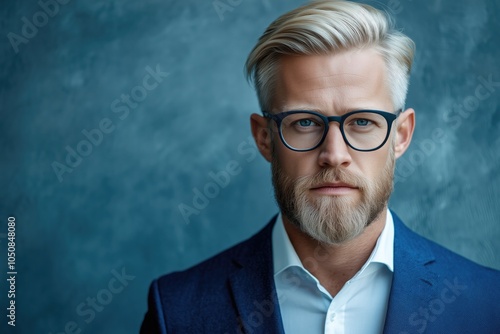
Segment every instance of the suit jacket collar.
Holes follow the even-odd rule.
[[[437,276],[430,266],[435,260],[434,254],[424,239],[419,237],[405,226],[397,215],[391,211],[394,219],[395,232],[394,249],[394,269],[392,285],[390,293],[386,319],[384,333],[398,333],[410,327],[412,321],[408,316],[418,311],[414,305],[427,305],[432,297],[430,296],[435,296]]]
[[[234,301],[240,317],[240,324],[245,333],[266,332],[284,334],[280,311],[274,281],[272,257],[272,230],[276,220],[276,215],[260,232],[250,239],[244,242],[246,247],[240,247],[241,252],[237,254],[233,259],[234,264],[239,268],[229,277],[230,287]]]

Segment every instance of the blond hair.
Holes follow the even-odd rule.
[[[271,110],[271,105],[280,55],[316,55],[333,54],[346,50],[372,47],[383,57],[387,72],[386,79],[388,88],[391,92],[392,99],[395,110],[404,108],[415,47],[414,43],[409,37],[394,29],[393,22],[387,14],[368,5],[341,0],[315,0],[283,15],[270,24],[249,55],[245,65],[247,79],[253,81],[262,110]]]

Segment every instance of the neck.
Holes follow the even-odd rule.
[[[361,268],[365,264],[374,248],[379,237],[385,225],[387,213],[387,208],[384,208],[377,218],[368,226],[365,229],[362,234],[351,240],[338,245],[327,245],[319,243],[290,222],[286,216],[282,215],[285,229],[292,244],[304,267],[313,275],[314,275],[333,297],[337,294],[347,281],[351,279]]]

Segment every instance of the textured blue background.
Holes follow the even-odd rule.
[[[219,16],[211,1],[69,1],[15,52],[6,34],[22,34],[23,16],[30,21],[41,8],[34,0],[2,3],[1,33],[0,207],[1,233],[6,233],[7,216],[14,215],[17,221],[17,327],[5,329],[6,316],[1,311],[1,333],[61,333],[68,322],[75,321],[84,333],[136,333],[146,309],[146,295],[149,282],[163,273],[186,268],[253,234],[276,212],[268,167],[249,139],[249,115],[258,110],[255,94],[242,75],[244,60],[261,33],[274,18],[302,2],[288,0],[232,1],[231,9]],[[473,97],[485,78],[500,82],[499,1],[442,0],[438,1],[383,0],[374,4],[393,12],[400,28],[415,40],[418,48],[407,105],[417,109],[417,128],[411,148],[398,164],[396,188],[390,204],[411,228],[461,254],[487,266],[500,268],[500,137],[500,85],[492,86],[489,97],[479,101]],[[107,117],[115,127],[74,169],[59,181],[52,167],[54,161],[65,163],[67,145],[74,149],[85,138],[81,131],[94,129]],[[223,171],[232,160],[238,162],[238,173],[199,213],[191,215],[187,224],[179,210],[179,204],[193,205],[194,189],[202,190],[211,180],[209,173]],[[80,316],[77,306],[105,292],[115,269],[136,277],[89,321],[90,316]],[[134,108],[112,103],[123,94],[137,93],[149,67],[157,67],[170,74]],[[0,309],[6,310],[5,270],[1,272]],[[6,238],[0,234],[0,268],[5,268]],[[444,139],[432,138],[435,131],[444,133]],[[470,109],[459,113],[460,104]]]

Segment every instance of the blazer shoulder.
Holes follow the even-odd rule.
[[[459,274],[464,277],[468,277],[478,283],[483,284],[490,282],[498,285],[500,281],[500,271],[496,269],[484,266],[469,259],[440,245],[435,242],[423,237],[420,237],[424,239],[435,256],[435,263],[438,267],[447,272]]]
[[[397,216],[393,215],[395,226],[393,283],[389,305],[387,333],[398,332],[411,328],[415,331],[422,332],[427,328],[429,333],[442,333],[446,332],[461,333],[497,333],[493,329],[500,329],[500,303],[500,291],[499,287],[500,277],[500,271],[478,264],[408,229]]]
[[[202,290],[206,291],[207,287],[222,288],[228,276],[240,268],[245,261],[255,260],[259,253],[263,253],[265,249],[271,249],[271,236],[275,218],[274,218],[254,235],[247,239],[185,270],[170,273],[162,276],[157,279],[158,289],[161,295],[168,294],[197,294],[202,293]],[[271,254],[266,254],[269,258]]]
[[[271,260],[271,236],[274,219],[254,236],[231,247],[188,269],[164,275],[153,281],[150,287],[148,302],[148,311],[143,322],[143,332],[158,333],[165,333],[159,329],[161,325],[166,330],[174,328],[187,333],[206,332],[206,326],[224,326],[222,322],[215,322],[211,314],[226,314],[231,324],[226,326],[237,328],[236,317],[229,316],[235,312],[234,303],[228,288],[229,278],[250,261],[266,261],[266,257],[261,254],[268,252],[267,258]],[[189,318],[194,314],[198,314],[198,321],[193,321]],[[217,330],[210,330],[210,332],[217,332]]]
[[[461,271],[468,271],[479,272],[496,277],[500,275],[500,271],[498,270],[481,265],[423,236],[422,236],[408,228],[396,214],[392,211],[393,219],[394,217],[396,243],[399,243],[400,248],[404,248],[410,252],[417,253],[423,253],[423,257],[428,259],[438,265],[446,268],[444,269],[452,269],[454,268]]]
[[[468,301],[470,305],[481,305],[485,306],[489,305],[490,310],[495,310],[500,312],[500,307],[497,301],[500,299],[500,271],[495,269],[484,266],[466,258],[412,231],[402,223],[402,222],[396,215],[395,222],[395,243],[399,252],[403,252],[410,255],[403,257],[402,261],[411,261],[416,259],[423,264],[427,271],[432,274],[436,283],[441,285],[446,282],[454,286],[462,287],[461,294],[461,299]]]
[[[266,286],[262,282],[253,280],[250,284],[244,284],[249,274],[262,273],[257,278],[264,277],[266,273],[271,272],[272,260],[272,229],[275,219],[273,220],[252,237],[231,247],[188,269],[168,274],[156,279],[151,285],[148,302],[148,310],[143,323],[144,333],[153,327],[152,333],[165,333],[157,328],[164,328],[167,332],[198,333],[204,332],[215,333],[223,332],[233,328],[237,328],[241,325],[234,298],[250,298],[260,291],[265,291]],[[244,289],[234,289],[235,284],[240,287],[243,283]]]

